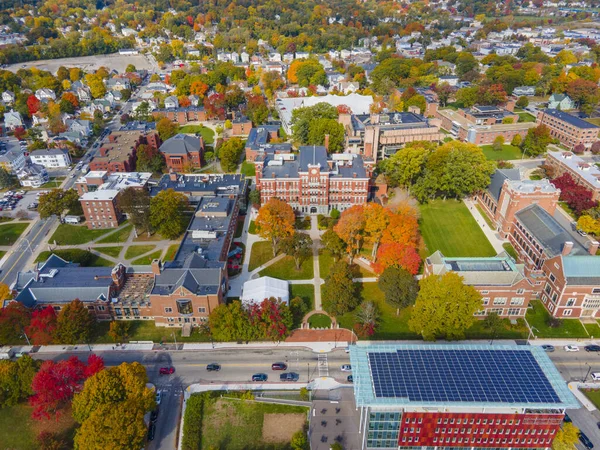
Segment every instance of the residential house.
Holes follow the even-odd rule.
[[[4,128],[8,130],[13,130],[16,128],[24,126],[23,118],[19,112],[11,110],[10,112],[5,112],[4,117]]]
[[[11,173],[17,173],[26,165],[27,161],[25,154],[22,150],[18,149],[11,149],[5,153],[0,155],[0,167],[2,167],[6,170]]]
[[[46,102],[52,100],[52,101],[56,100],[56,96],[55,92],[51,89],[47,88],[41,88],[35,91],[35,97],[42,102]]]
[[[122,77],[115,77],[105,80],[105,85],[107,90],[113,90],[120,91],[126,89],[131,89],[130,79]]]
[[[588,190],[592,192],[593,200],[600,201],[600,170],[593,162],[589,162],[570,152],[549,151],[547,151],[545,165],[553,168],[557,177],[567,173],[571,176],[576,183],[584,187]]]
[[[36,150],[30,153],[29,157],[34,164],[38,164],[46,168],[55,168],[68,167],[71,165],[72,161],[68,150],[63,148],[50,148],[46,149]]]
[[[29,163],[22,167],[16,174],[18,178],[21,185],[27,187],[38,188],[49,181],[48,173],[45,167],[41,165],[33,163]]]
[[[569,96],[565,94],[557,94],[555,93],[550,96],[548,103],[548,109],[569,110],[575,109],[575,104]]]
[[[174,109],[179,108],[179,104],[178,99],[176,96],[170,96],[166,98],[165,97],[164,104],[165,108],[168,109]]]
[[[513,95],[518,97],[523,96],[534,96],[535,94],[535,86],[518,86],[513,89]]]
[[[16,98],[14,93],[11,91],[7,91],[9,90],[2,92],[2,99],[3,103],[7,105],[11,105],[14,103],[15,99]]]

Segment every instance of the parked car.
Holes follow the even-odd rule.
[[[287,364],[280,362],[276,363],[273,363],[271,367],[272,367],[272,370],[287,370]]]
[[[160,405],[162,397],[160,391],[157,391],[155,396],[155,400],[157,405]]]
[[[579,347],[574,345],[566,345],[565,347],[564,345],[564,350],[568,352],[577,352],[579,351]]]
[[[284,373],[280,375],[280,381],[288,382],[287,381],[295,382],[299,380],[299,376],[298,374],[293,372],[288,372],[290,373]]]
[[[156,422],[158,417],[159,411],[159,409],[157,408],[151,412],[150,420],[152,423]]]
[[[593,443],[591,441],[583,432],[579,431],[579,439],[584,446],[589,450],[593,449],[594,447]]]
[[[585,231],[581,230],[577,230],[577,233],[583,237],[586,237],[587,235],[587,233]]]
[[[555,347],[551,345],[542,345],[542,349],[543,349],[547,352],[553,352],[555,351]]]
[[[156,428],[154,423],[151,423],[148,430],[148,441],[150,441],[154,440],[155,434],[155,428]]]
[[[252,381],[265,382],[266,382],[268,378],[267,374],[262,373],[259,373],[252,375]]]
[[[215,363],[210,363],[212,364],[208,364],[206,368],[207,371],[220,371],[221,367],[220,365]]]
[[[162,375],[169,375],[174,373],[175,371],[174,367],[170,366],[166,367],[163,367],[159,369],[159,374]]]
[[[584,347],[584,350],[587,352],[600,352],[600,345],[588,345]]]
[[[343,372],[351,372],[352,370],[352,368],[350,364],[345,364],[341,366],[340,370]]]
[[[353,383],[353,375],[350,375],[347,377],[347,381],[351,383]]]
[[[595,381],[600,381],[600,372],[592,372],[591,375],[592,379]]]

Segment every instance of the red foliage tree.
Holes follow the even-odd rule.
[[[577,216],[581,215],[582,212],[597,206],[598,202],[592,200],[593,192],[576,183],[569,173],[565,173],[565,174],[552,180],[553,185],[561,190],[560,200],[566,202],[569,207],[574,211]]]
[[[0,342],[7,343],[18,340],[29,323],[30,319],[30,311],[19,302],[11,302],[5,307],[0,309]]]
[[[419,270],[421,262],[421,259],[415,247],[413,246],[396,242],[388,242],[386,243],[382,243],[377,252],[377,262],[373,264],[373,268],[377,274],[381,274],[387,267],[398,266],[406,270],[413,275],[417,274]]]
[[[600,154],[600,141],[597,141],[593,143],[590,149],[592,153],[592,154],[596,155]]]
[[[204,99],[203,103],[208,119],[216,119],[225,120],[225,98],[224,94],[214,93]]]
[[[35,345],[47,345],[51,343],[53,338],[53,334],[56,328],[56,320],[57,318],[54,310],[50,305],[45,308],[33,311],[30,324],[26,327],[26,331],[31,341]]]
[[[179,106],[183,108],[189,107],[191,105],[191,101],[190,100],[187,96],[183,95],[178,98]]]
[[[16,138],[19,140],[23,139],[26,135],[26,131],[24,127],[20,126],[22,127],[16,127],[13,132],[15,138]]]
[[[578,144],[573,147],[573,152],[576,154],[583,154],[585,151],[585,146],[581,143]]]
[[[26,102],[30,115],[32,115],[38,112],[41,106],[40,100],[33,94],[28,97]]]
[[[351,108],[348,106],[344,104],[340,104],[342,105],[338,105],[337,108],[338,114],[351,114],[352,112]]]
[[[62,96],[62,99],[69,101],[73,106],[75,108],[79,108],[79,102],[78,98],[74,93],[70,92],[64,92]]]
[[[101,357],[90,355],[87,364],[73,356],[66,360],[56,362],[48,361],[43,362],[38,372],[33,379],[32,384],[33,395],[29,398],[29,403],[33,408],[32,417],[38,420],[49,418],[52,414],[57,418],[69,404],[73,397],[82,387],[84,381],[104,368],[104,363]]]
[[[288,336],[291,316],[288,311],[284,311],[285,305],[275,298],[269,298],[258,304],[253,304],[249,310],[249,320],[251,325],[256,327],[258,335],[265,338],[273,340],[281,340]]]

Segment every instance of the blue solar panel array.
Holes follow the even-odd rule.
[[[375,396],[381,398],[407,398],[411,401],[420,402],[488,402],[511,403],[560,403],[561,401],[534,357],[530,351],[502,350],[398,350],[394,352],[370,352],[368,356]]]

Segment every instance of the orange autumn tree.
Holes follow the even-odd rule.
[[[379,244],[390,221],[391,212],[377,203],[367,203],[364,207],[364,224],[365,242],[372,244],[372,257],[376,260],[377,251]]]
[[[393,242],[387,242],[380,245],[378,252],[378,260],[371,265],[377,274],[381,274],[387,267],[397,266],[403,268],[412,275],[416,275],[420,269],[421,259],[417,250],[414,246],[409,245],[405,243]]]
[[[290,65],[287,74],[287,78],[289,82],[293,84],[297,84],[298,83],[298,79],[297,72],[298,70],[302,65],[304,61],[299,59],[295,59]]]
[[[362,244],[365,222],[364,205],[355,205],[343,212],[337,224],[335,225],[334,230],[346,245],[350,261],[354,255],[360,250]]]
[[[280,245],[282,240],[290,236],[294,233],[295,217],[294,211],[288,203],[276,198],[273,198],[268,201],[260,208],[258,216],[256,220],[256,225],[259,236],[263,238],[271,241],[273,250],[273,256],[277,255]]]

